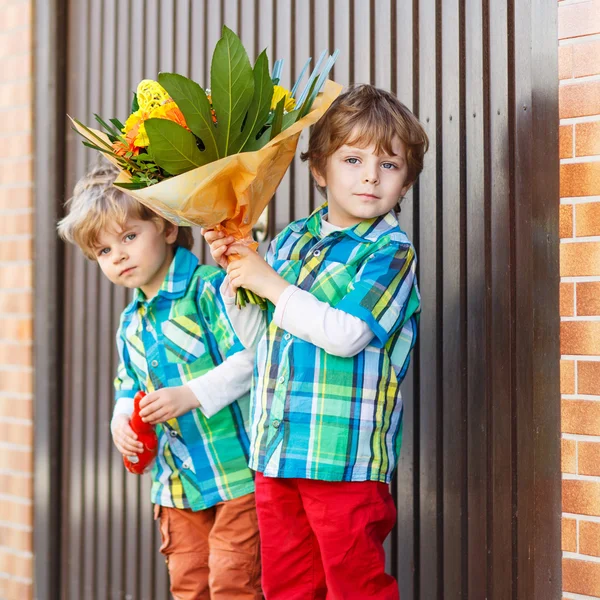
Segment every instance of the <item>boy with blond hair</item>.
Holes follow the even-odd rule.
[[[221,270],[200,264],[190,251],[193,241],[191,229],[171,224],[113,186],[118,171],[103,161],[77,183],[67,216],[58,225],[62,238],[79,246],[88,259],[95,260],[110,282],[134,290],[133,299],[122,313],[117,339],[120,361],[115,381],[116,403],[111,424],[114,444],[125,457],[139,453],[143,448],[129,425],[136,391],[150,392],[141,402],[141,419],[155,425],[159,443],[157,457],[151,472],[155,518],[160,518],[161,552],[166,555],[173,596],[178,600],[261,600],[259,542],[254,493],[254,476],[248,468],[248,395],[254,358],[253,352],[243,349],[229,324],[219,289],[224,277]]]
[[[245,347],[258,347],[252,394],[250,467],[256,471],[256,500],[262,544],[263,586],[267,600],[331,599],[336,600],[398,600],[398,582],[385,572],[383,543],[396,521],[396,510],[388,487],[396,468],[401,444],[402,406],[400,388],[416,338],[420,301],[416,277],[416,255],[412,243],[399,227],[395,208],[421,172],[428,143],[426,133],[414,115],[391,94],[369,85],[361,85],[339,96],[311,132],[308,151],[305,156],[317,185],[328,201],[307,218],[291,223],[272,241],[265,260],[216,231],[204,232],[214,258],[224,267],[226,255],[239,254],[229,266],[223,291],[230,320]],[[237,310],[231,293],[241,286],[269,300],[267,313],[251,305]]]

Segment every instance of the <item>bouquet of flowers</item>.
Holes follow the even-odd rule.
[[[310,58],[290,91],[279,85],[283,62],[279,59],[270,73],[266,50],[261,53],[252,67],[242,43],[233,31],[223,26],[222,38],[217,43],[212,57],[210,89],[204,89],[197,83],[176,73],[159,73],[158,81],[144,80],[139,84],[133,98],[132,113],[123,124],[117,119],[105,120],[95,115],[103,131],[90,128],[73,118],[74,129],[85,138],[84,144],[106,155],[122,171],[114,184],[169,221],[179,224],[221,229],[241,242],[252,246],[251,230],[275,192],[293,158],[301,131],[318,120],[341,91],[342,86],[326,79],[337,57],[337,52],[328,57],[323,52],[301,91],[300,84],[310,66]],[[238,304],[257,303],[264,307],[264,301],[244,289],[238,292]]]

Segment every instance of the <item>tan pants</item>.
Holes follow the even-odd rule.
[[[242,497],[224,502],[208,509],[195,512],[189,510],[155,506],[155,518],[160,517],[160,528],[162,543],[160,550],[166,557],[173,597],[177,600],[262,600],[259,536],[254,494],[249,494]]]

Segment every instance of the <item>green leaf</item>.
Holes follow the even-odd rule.
[[[117,119],[115,118],[111,118],[110,121],[118,130],[121,134],[124,128],[124,124]]]
[[[142,189],[149,186],[148,185],[147,183],[139,182],[132,182],[130,183],[114,183],[113,185],[120,188],[124,189],[133,190]]]
[[[163,119],[149,119],[144,122],[149,141],[149,147],[151,155],[154,159],[155,163],[171,175],[177,175],[203,165],[209,162],[203,153],[197,148],[195,135],[183,127],[169,120]]]
[[[131,113],[133,113],[139,110],[139,105],[136,92],[133,92],[133,97],[131,107]]]
[[[299,109],[298,119],[303,118],[309,111],[311,107],[314,100],[313,93],[317,85],[317,78],[314,78],[311,84],[305,99]]]
[[[239,147],[232,147],[231,152],[233,153],[238,152],[244,149],[247,143],[254,139],[269,117],[270,108],[273,94],[273,83],[269,72],[268,59],[265,50],[259,56],[256,61],[253,72],[254,80],[254,94],[248,112],[244,126],[243,135],[239,143]]]
[[[212,102],[217,118],[217,142],[220,158],[236,153],[232,148],[239,148],[239,141],[242,135],[242,125],[253,96],[254,84],[253,72],[246,51],[237,35],[224,25],[222,37],[216,44],[211,63],[211,88]]]
[[[285,114],[283,117],[281,131],[283,131],[289,127],[294,123],[295,123],[299,116],[300,112],[299,110],[294,110]]]
[[[270,140],[274,139],[281,131],[283,122],[283,116],[285,101],[285,96],[278,103],[274,112],[273,119],[273,123],[271,129]]]
[[[208,99],[204,90],[195,82],[183,76],[173,73],[159,73],[158,82],[170,95],[182,112],[190,129],[202,142],[205,148],[206,162],[211,162],[219,158],[216,136],[216,129],[213,122]]]

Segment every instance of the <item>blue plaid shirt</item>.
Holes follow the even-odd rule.
[[[152,391],[165,387],[177,386],[202,375],[242,348],[231,327],[219,291],[225,273],[217,268],[199,265],[196,257],[186,249],[178,248],[164,282],[157,295],[148,302],[138,288],[133,300],[123,312],[117,337],[120,362],[115,382],[116,398],[133,397],[138,390]],[[253,475],[248,466],[248,445],[247,426],[249,398],[247,394],[209,419],[198,409],[156,426],[159,442],[158,456],[152,471],[152,502],[164,506],[200,510],[254,491]]]
[[[399,226],[394,212],[362,222],[353,227],[321,236],[321,222],[328,209],[326,204],[307,218],[291,224],[272,241],[266,260],[285,280],[312,294],[318,299],[365,321],[376,336],[366,348],[353,357],[336,356],[281,329],[272,321],[272,304],[267,317],[267,330],[257,347],[251,414],[251,468],[273,477],[291,477],[337,481],[390,481],[397,464],[402,439],[402,404],[400,385],[408,368],[410,351],[416,340],[420,300],[416,277],[416,256],[413,246]]]

